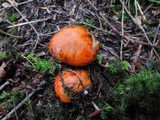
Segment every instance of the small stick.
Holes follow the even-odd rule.
[[[90,5],[97,11],[98,9],[94,6],[90,0],[87,0]]]
[[[16,27],[24,25],[29,24],[40,22],[42,22],[48,20],[50,18],[44,18],[46,19],[35,20],[27,22],[15,24],[16,25],[11,25],[6,28],[9,28]]]
[[[0,30],[0,34],[1,33],[14,38],[22,39],[22,37],[20,36],[13,35],[4,31]]]
[[[147,13],[145,12],[149,10],[147,9],[150,9],[152,7],[153,3],[147,7],[144,11],[144,13]]]
[[[146,20],[146,17],[145,17],[140,5],[138,4],[140,3],[136,2],[141,15],[142,15],[143,19]]]
[[[7,81],[0,86],[0,91],[4,89],[6,86],[10,84],[10,83],[11,82]]]
[[[121,23],[122,33],[121,33],[124,37],[124,6],[122,9],[122,18]],[[121,38],[121,42],[120,53],[120,60],[124,59],[122,57],[124,56],[122,55],[123,53],[123,38]]]
[[[35,67],[35,65],[30,61],[32,60],[30,60],[25,56],[21,53],[18,53],[21,57],[27,60],[31,65]]]
[[[155,45],[157,37],[158,37],[158,33],[160,28],[160,22],[156,30],[153,41],[153,45]],[[150,61],[153,55],[153,49],[152,47],[151,52],[149,57]]]

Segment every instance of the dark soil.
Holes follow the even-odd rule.
[[[33,119],[38,120],[85,120],[89,119],[110,120],[117,120],[121,119],[132,120],[160,120],[159,110],[156,112],[149,112],[139,106],[129,107],[125,114],[121,115],[115,110],[106,109],[105,105],[114,105],[114,98],[111,93],[114,88],[126,78],[132,74],[145,68],[150,68],[160,70],[160,35],[160,8],[160,4],[143,0],[139,3],[142,13],[134,7],[134,2],[130,3],[126,1],[125,5],[129,12],[132,12],[130,17],[124,8],[124,17],[122,21],[122,11],[123,5],[120,1],[108,0],[51,0],[16,0],[16,2],[10,3],[4,0],[0,0],[0,48],[1,52],[7,51],[7,57],[3,58],[0,58],[0,86],[4,85],[8,80],[8,84],[2,89],[0,89],[0,97],[4,92],[13,93],[16,91],[21,91],[23,95],[14,98],[14,103],[12,107],[7,107],[2,103],[12,98],[9,97],[4,100],[0,100],[0,119],[8,115],[8,113],[20,103],[24,99],[34,91],[34,94],[11,115],[9,119],[16,120],[26,119],[27,120]],[[79,93],[80,99],[73,99],[70,104],[61,103],[55,94],[54,89],[53,90],[55,76],[64,69],[69,68],[76,68],[59,62],[52,57],[51,56],[48,50],[48,44],[51,36],[62,28],[70,25],[82,25],[89,29],[100,43],[100,49],[98,54],[101,58],[101,62],[97,59],[91,64],[80,68],[88,70],[93,84],[92,88],[89,90],[89,94],[85,97],[83,93]],[[52,74],[38,70],[29,67],[30,63],[26,56],[31,53],[33,53],[40,58],[55,62],[56,69]],[[125,71],[119,71],[112,75],[108,69],[108,65],[116,58],[118,63],[121,61],[126,60],[129,64],[129,69]],[[101,114],[98,114],[92,117],[88,116],[95,111],[95,109],[92,104],[93,100],[102,110]],[[134,23],[131,16],[137,19],[137,24]],[[16,17],[11,15],[16,14]],[[6,64],[3,68],[2,65]],[[129,8],[128,5],[132,5]]]

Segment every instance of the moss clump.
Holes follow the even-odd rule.
[[[144,70],[140,72],[136,74],[135,74],[128,78],[129,79],[124,80],[123,84],[119,84],[113,91],[113,96],[114,96],[116,100],[115,105],[117,111],[121,113],[125,113],[128,109],[126,109],[132,107],[132,109],[136,106],[137,108],[135,109],[140,109],[143,111],[151,113],[160,111],[160,92],[159,94],[160,88],[160,73],[156,72],[157,71]]]

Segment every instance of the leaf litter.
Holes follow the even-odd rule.
[[[0,78],[3,78],[3,81],[0,81],[0,86],[5,85],[1,91],[13,92],[14,91],[23,91],[30,102],[28,102],[21,104],[19,108],[15,110],[17,114],[9,114],[9,111],[15,109],[13,108],[8,109],[0,104],[0,118],[8,116],[15,120],[18,114],[18,119],[26,118],[45,119],[79,119],[84,118],[88,119],[88,115],[95,111],[91,101],[99,102],[106,101],[112,105],[111,98],[111,92],[118,82],[120,82],[129,75],[134,73],[145,67],[152,67],[159,69],[160,56],[159,33],[159,17],[160,11],[156,5],[145,2],[140,4],[143,14],[139,13],[135,18],[137,21],[137,25],[135,25],[133,18],[127,15],[127,10],[124,14],[126,18],[123,19],[124,23],[122,28],[122,22],[120,9],[128,5],[119,2],[115,3],[112,1],[84,0],[86,1],[66,0],[63,1],[59,0],[55,1],[51,0],[29,0],[25,1],[19,0],[14,1],[9,0],[0,3],[0,34],[1,42],[4,38],[5,42],[2,42],[1,49],[3,51],[10,50],[11,54],[6,58],[0,59]],[[90,72],[93,83],[93,87],[90,91],[90,96],[83,98],[82,103],[80,101],[66,105],[59,102],[53,90],[53,81],[56,74],[68,67],[72,67],[60,63],[50,56],[48,49],[48,42],[52,35],[62,28],[71,25],[82,25],[88,28],[95,36],[97,40],[99,40],[102,45],[98,54],[102,56],[100,64],[96,61],[86,67]],[[55,62],[56,68],[54,74],[47,73],[28,67],[32,62],[27,59],[27,54],[34,53],[40,58],[48,59]],[[120,58],[129,62],[129,70],[124,74],[119,73],[118,76],[110,75],[108,69],[108,67],[115,58],[119,60]],[[115,117],[118,113],[110,112],[106,112],[104,119],[119,119]],[[141,112],[135,115],[135,118],[144,120],[148,116]],[[17,19],[10,21],[7,18],[10,13],[17,13]],[[150,115],[149,118],[151,119],[157,115]],[[37,87],[41,88],[32,94]],[[155,61],[156,65],[154,67],[151,63]],[[102,114],[97,117],[103,118],[103,110]],[[134,16],[134,11],[131,11],[131,16]],[[46,83],[41,85],[44,80]],[[21,109],[22,106],[27,109]],[[150,42],[146,40],[147,38],[151,41]],[[128,115],[127,119],[131,119]],[[29,95],[33,96],[28,97]]]

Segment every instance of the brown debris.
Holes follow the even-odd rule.
[[[5,65],[4,61],[0,67],[0,82],[1,82],[3,77],[5,76],[6,72],[4,68],[6,67],[6,63]]]
[[[6,108],[1,104],[0,105],[0,119],[2,115],[3,116],[8,112]]]
[[[63,0],[12,0],[8,0],[1,3],[0,5],[0,49],[3,51],[11,51],[11,54],[8,58],[0,59],[0,92],[4,90],[9,92],[18,91],[23,91],[26,95],[32,93],[43,80],[46,81],[46,85],[43,90],[41,90],[29,98],[31,104],[28,108],[24,105],[24,109],[18,108],[17,111],[18,119],[24,118],[29,113],[38,117],[37,119],[44,119],[48,115],[57,115],[57,119],[61,119],[65,118],[72,119],[76,115],[69,111],[75,111],[78,115],[77,120],[85,116],[91,117],[89,119],[96,117],[100,117],[103,107],[97,111],[92,107],[87,107],[92,105],[92,101],[103,101],[112,103],[110,93],[116,86],[119,81],[120,83],[123,75],[115,76],[110,76],[107,70],[111,60],[115,58],[119,61],[126,60],[130,64],[127,74],[131,74],[141,70],[148,64],[153,61],[160,61],[160,51],[159,26],[160,28],[159,19],[160,11],[156,5],[147,3],[149,1],[138,2],[137,15],[135,15],[134,11],[130,11],[127,4],[122,0],[115,2],[107,0]],[[102,63],[97,63],[97,59],[90,65],[83,68],[89,70],[93,83],[93,87],[89,90],[88,95],[78,102],[67,105],[63,105],[59,103],[53,90],[53,79],[57,73],[66,68],[71,67],[58,62],[53,58],[50,55],[48,51],[48,44],[50,37],[62,28],[70,25],[81,25],[87,27],[101,44],[99,55],[102,56]],[[56,70],[53,74],[41,73],[27,66],[34,64],[25,57],[30,53],[34,53],[38,57],[46,59],[51,61],[55,61],[56,66]],[[5,116],[7,113],[4,107],[0,105],[0,115]],[[7,17],[11,14],[16,14],[16,17],[14,21],[10,21]],[[126,19],[122,19],[122,14],[119,12],[124,9]],[[139,114],[139,118],[143,120],[146,119],[146,115],[142,115]],[[11,115],[16,119],[16,113]],[[136,19],[138,23],[134,23]],[[118,3],[118,10],[116,9]],[[78,109],[74,107],[78,106]],[[159,120],[159,114],[157,118]]]

